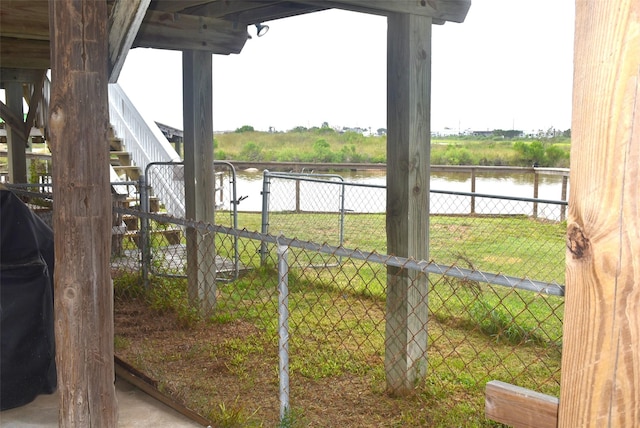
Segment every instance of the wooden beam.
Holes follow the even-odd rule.
[[[151,0],[116,0],[109,17],[109,83],[116,83],[125,61],[128,51],[132,46],[140,26],[145,15]]]
[[[431,17],[425,16],[391,13],[388,18],[387,63],[387,199],[386,210],[387,246],[389,254],[421,260],[428,260],[429,224],[429,170],[431,55]],[[427,295],[428,281],[425,274],[389,266],[387,278],[385,364],[387,387],[392,394],[405,394],[411,392],[416,382],[425,375],[427,364]]]
[[[2,67],[0,70],[0,86],[10,82],[27,83],[33,83],[39,80],[41,77],[42,70],[32,69],[8,68]]]
[[[562,370],[559,415],[559,427],[623,427],[640,426],[640,185],[640,44],[640,2],[636,0],[578,0],[576,4],[572,136],[571,150],[569,211],[567,223],[566,284],[566,297],[563,333]]]
[[[240,53],[248,37],[247,28],[233,28],[233,23],[217,19],[170,13],[165,13],[148,10],[134,43],[135,47],[145,47],[163,49],[186,50],[198,50],[216,54]]]
[[[447,21],[456,22],[463,22],[467,14],[471,4],[471,0],[432,0],[428,1],[420,0],[333,0],[329,1],[313,0],[298,0],[300,3],[322,5],[327,7],[381,15],[387,15],[390,13],[404,13],[432,17],[435,23],[443,23]]]
[[[9,177],[9,181],[14,184],[19,183],[27,183],[26,152],[29,134],[25,130],[23,118],[23,103],[22,88],[23,84],[14,82],[7,85],[5,90],[7,113],[10,112],[10,122],[6,123],[10,126],[7,130],[8,163]]]
[[[0,37],[0,56],[2,59],[2,67],[9,68],[32,69],[46,69],[50,68],[50,44],[48,40],[32,40],[7,37]]]
[[[107,0],[82,1],[68,0],[51,0],[52,84],[50,111],[50,143],[53,164],[53,192],[55,196],[53,227],[55,234],[55,324],[59,403],[59,427],[117,427],[117,406],[114,382],[115,377],[114,366],[113,290],[110,275],[111,216],[111,197],[109,181],[107,59]]]
[[[281,3],[258,9],[252,9],[237,13],[234,17],[233,21],[249,25],[277,19],[301,15],[327,9],[329,8],[324,5],[315,5],[288,3]],[[229,16],[226,17],[228,20]]]
[[[33,92],[28,96],[27,102],[29,109],[25,123],[25,134],[29,134],[31,130],[35,123],[36,115],[38,113],[38,109],[43,99],[43,89],[46,77],[47,70],[41,70],[39,78],[33,82]]]
[[[211,0],[154,0],[151,6],[153,9],[171,12],[179,12],[191,8],[206,4],[211,2]],[[220,3],[218,0],[214,3]],[[228,3],[228,1],[224,1],[224,3]],[[233,3],[237,3],[235,0]]]
[[[183,103],[184,137],[185,187],[185,211],[188,219],[210,223],[215,223],[215,183],[213,146],[212,57],[210,53],[199,51],[184,51],[183,56]],[[190,304],[198,309],[203,316],[210,316],[215,308],[216,294],[215,233],[204,234],[192,228],[186,228],[188,292]]]
[[[491,381],[486,384],[485,401],[485,415],[488,419],[517,428],[556,428],[558,419],[558,398],[499,381]]]
[[[283,3],[280,1],[244,1],[240,2],[216,1],[214,2],[209,2],[191,7],[185,10],[187,12],[191,14],[208,16],[210,17],[219,18],[225,16],[236,15],[242,12],[246,12],[251,10],[258,9],[270,6],[274,4]]]
[[[22,110],[22,106],[20,106],[21,112],[14,111],[6,104],[0,101],[0,116],[9,127],[14,130],[20,138],[26,141],[28,136],[28,135],[24,130],[24,123],[20,115]],[[12,85],[7,85],[7,88],[11,86]]]

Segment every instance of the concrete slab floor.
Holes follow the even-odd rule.
[[[116,379],[116,394],[119,408],[118,427],[123,428],[193,428],[202,426],[155,399],[123,380]],[[21,407],[0,412],[0,428],[41,428],[58,427],[58,392],[48,395],[40,395],[33,402]]]

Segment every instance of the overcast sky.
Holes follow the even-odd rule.
[[[270,30],[264,37],[255,37],[255,28],[249,28],[252,39],[248,40],[241,54],[227,56],[213,55],[214,131],[232,130],[248,124],[259,130],[287,130],[297,126],[320,126],[324,121],[335,127],[357,127],[377,129],[386,127],[386,18],[344,11],[331,10],[268,22]],[[553,127],[564,130],[570,128],[572,79],[574,16],[574,0],[474,0],[465,22],[434,26],[432,45],[432,130],[439,131],[449,128],[456,130],[518,129],[528,131]],[[118,82],[145,117],[182,129],[181,52],[134,48],[128,56]]]

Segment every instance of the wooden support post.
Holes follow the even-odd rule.
[[[640,427],[640,214],[640,2],[636,0],[578,0],[576,4],[573,103],[569,212],[567,225],[566,290],[559,417],[559,427]]]
[[[27,183],[26,150],[28,142],[27,139],[29,134],[24,132],[23,111],[23,87],[22,83],[16,82],[11,82],[6,85],[5,92],[7,106],[13,114],[19,121],[20,128],[10,125],[7,130],[8,165],[9,179],[10,183]]]
[[[429,179],[431,42],[431,17],[403,14],[390,14],[388,18],[387,81],[388,134],[387,139],[387,241],[389,254],[428,260]],[[426,373],[427,355],[427,296],[428,278],[424,275],[411,271],[389,267],[387,281],[385,368],[388,391],[393,394],[404,394],[410,392],[421,377]]]
[[[113,338],[113,294],[110,276],[110,250],[112,213],[109,181],[107,59],[107,0],[85,1],[49,0],[50,22],[52,85],[50,109],[50,142],[53,158],[53,191],[55,198],[53,221],[55,237],[55,321],[59,398],[59,425],[66,427],[114,427],[117,423],[117,406],[114,383]]]
[[[215,222],[215,180],[213,147],[212,94],[212,54],[204,51],[183,51],[183,92],[185,181],[186,217],[193,220],[211,223]],[[216,290],[215,237],[213,233],[203,234],[190,227],[187,231],[187,267],[189,298],[192,305],[198,308],[201,314],[205,316],[210,315],[215,308]]]
[[[471,192],[475,195],[476,189],[476,168],[471,168]],[[475,196],[473,196],[471,198],[471,207],[470,212],[473,216],[475,213]]]

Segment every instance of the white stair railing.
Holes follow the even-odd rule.
[[[134,165],[139,167],[144,175],[148,164],[155,162],[181,162],[180,157],[153,121],[145,119],[137,110],[118,84],[109,84],[109,111],[111,124],[117,137],[123,140],[125,148],[131,155]],[[176,217],[184,217],[185,213],[184,198],[182,191],[184,184],[175,182],[172,178],[154,174],[151,180],[153,184],[152,193],[157,196],[169,214]]]

